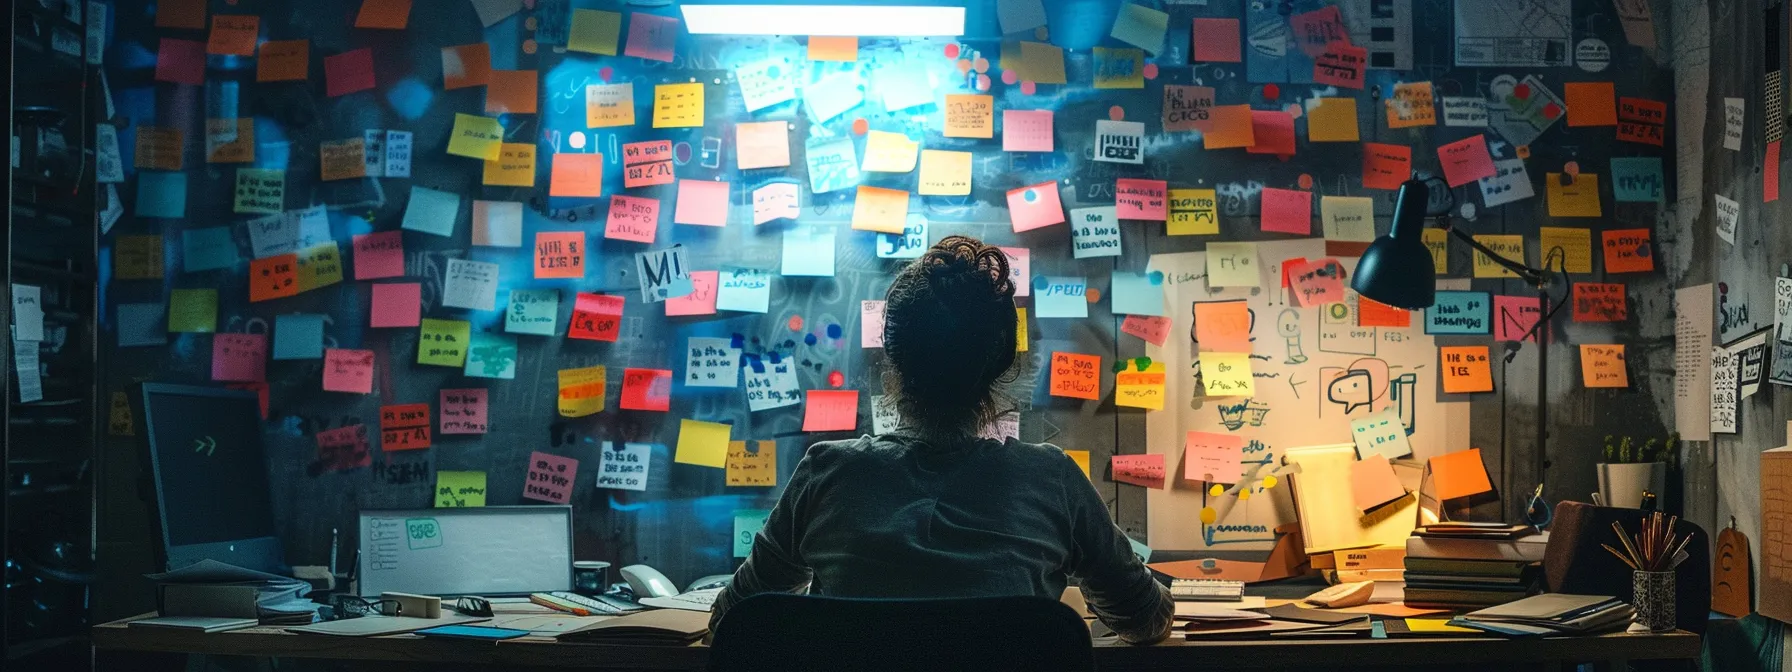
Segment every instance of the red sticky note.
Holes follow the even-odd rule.
[[[333,472],[368,467],[372,463],[364,425],[358,424],[331,430],[320,431],[315,434],[317,449],[317,463],[320,470],[326,472]]]
[[[1410,326],[1411,312],[1407,310],[1391,306],[1366,297],[1358,296],[1358,326],[1365,327],[1383,327],[1406,328]]]
[[[276,256],[253,260],[250,267],[249,285],[249,298],[251,302],[257,302],[293,296],[299,293],[297,278],[298,257],[295,253]]]
[[[648,369],[626,368],[621,397],[621,408],[627,410],[658,411],[669,411],[669,406],[672,378],[672,371],[664,369]]]
[[[205,50],[206,45],[202,42],[169,38],[161,38],[159,46],[155,71],[155,80],[198,86],[204,84],[206,55]]]
[[[1261,229],[1266,232],[1276,232],[1300,235],[1311,235],[1311,211],[1312,193],[1306,191],[1264,188],[1262,194],[1262,206]]]
[[[353,236],[355,279],[362,280],[403,276],[405,271],[401,231],[389,231]]]
[[[1458,187],[1480,179],[1493,176],[1496,170],[1485,141],[1485,136],[1477,134],[1463,140],[1441,146],[1437,150],[1440,161],[1448,183],[1452,187]]]
[[[1122,325],[1122,332],[1137,337],[1161,347],[1166,343],[1171,323],[1169,317],[1134,315],[1128,315]]]
[[[600,197],[602,192],[602,169],[603,155],[599,153],[554,153],[550,178],[550,197]]]
[[[1627,318],[1627,297],[1625,285],[1617,283],[1573,283],[1572,289],[1573,311],[1573,321],[1578,322],[1624,322]]]
[[[719,227],[727,224],[731,183],[708,180],[680,179],[674,215],[674,224],[688,224]]]
[[[1568,82],[1563,85],[1564,97],[1567,108],[1567,123],[1568,127],[1616,126],[1617,120],[1614,86],[1612,82]]]
[[[625,188],[671,184],[675,179],[673,170],[672,149],[670,140],[658,140],[624,144],[622,148],[624,166]]]
[[[265,334],[236,333],[221,332],[213,335],[212,381],[261,382],[266,381],[265,366],[267,355],[267,340]]]
[[[624,300],[622,296],[582,293],[578,293],[568,331],[568,338],[614,342],[618,339],[620,321],[624,308]]]
[[[382,405],[380,418],[381,438],[380,446],[383,452],[423,449],[431,446],[429,411],[429,404]]]
[[[1298,305],[1305,307],[1315,307],[1344,301],[1345,297],[1343,281],[1344,272],[1342,265],[1335,259],[1328,258],[1312,261],[1302,261],[1295,264],[1285,264]]]
[[[630,25],[624,55],[666,62],[673,61],[680,22],[677,18],[649,14],[642,12],[635,12],[630,15]]]
[[[335,97],[375,88],[374,68],[371,48],[363,48],[325,57],[326,91],[328,97]]]
[[[809,432],[854,431],[857,426],[859,390],[806,390],[805,395],[805,415],[802,431]]]
[[[1411,150],[1409,146],[1392,145],[1376,143],[1363,143],[1363,183],[1365,188],[1375,189],[1396,190],[1412,175],[1411,158]]]
[[[551,278],[585,278],[586,251],[585,246],[585,234],[581,231],[557,231],[553,232],[545,231],[536,233],[536,249],[534,277],[538,279]]]
[[[1112,455],[1111,469],[1114,481],[1145,487],[1162,489],[1165,485],[1166,473],[1164,454],[1146,454],[1144,455]]]
[[[439,396],[439,426],[441,434],[485,434],[488,428],[488,390],[484,388],[468,388],[466,389],[441,389]]]
[[[1326,5],[1319,9],[1292,15],[1289,20],[1295,42],[1302,52],[1311,57],[1316,57],[1325,52],[1332,45],[1338,43],[1349,43],[1350,38],[1341,18],[1340,11],[1336,5]]]
[[[370,394],[372,390],[374,363],[374,354],[373,350],[326,349],[325,354],[322,386],[325,391]]]
[[[1619,97],[1618,102],[1618,125],[1616,137],[1621,141],[1653,145],[1659,147],[1665,144],[1666,102],[1626,97]]]
[[[1116,216],[1122,219],[1134,219],[1156,221],[1165,221],[1167,217],[1167,181],[1120,178],[1116,180]]]
[[[719,271],[694,271],[690,273],[693,290],[689,295],[668,299],[664,302],[666,316],[716,315],[717,288]]]
[[[412,328],[420,326],[421,295],[421,285],[417,283],[372,284],[370,328]]]
[[[1602,233],[1604,250],[1605,272],[1612,273],[1649,272],[1654,270],[1652,238],[1652,229],[1637,229],[1609,230]]]
[[[1281,265],[1281,269],[1280,288],[1287,289],[1291,287],[1290,276],[1290,271],[1297,265],[1304,264],[1307,260],[1303,257],[1298,257],[1285,260]]]
[[[1779,200],[1780,186],[1780,167],[1781,141],[1776,140],[1769,143],[1767,148],[1763,170],[1764,189],[1763,194],[1765,202],[1773,202]]]
[[[524,498],[560,504],[570,503],[579,463],[577,459],[540,452],[533,452],[529,459],[529,466],[525,483]]]
[[[1293,156],[1296,152],[1294,122],[1293,116],[1285,111],[1251,110],[1251,120],[1254,142],[1246,149],[1249,154],[1271,154],[1281,156]]]
[[[1018,233],[1065,222],[1065,215],[1061,204],[1057,182],[1053,181],[1010,190],[1005,194],[1014,232]]]
[[[1245,300],[1198,302],[1193,304],[1194,336],[1198,350],[1217,352],[1250,352],[1252,317]]]
[[[1495,340],[1503,342],[1525,340],[1536,342],[1539,338],[1530,331],[1536,326],[1540,312],[1536,297],[1494,295],[1493,299]]]
[[[1101,356],[1097,355],[1088,355],[1075,353],[1053,352],[1051,361],[1050,394],[1054,396],[1093,400],[1098,400],[1100,388],[1099,380]]]
[[[490,48],[486,42],[442,48],[440,52],[444,79],[443,90],[449,90],[489,85],[491,70]]]
[[[605,229],[605,238],[644,243],[653,243],[656,237],[660,204],[659,199],[619,195],[613,195]]]
[[[1194,62],[1208,62],[1237,63],[1242,61],[1241,38],[1239,20],[1231,18],[1194,18],[1192,27],[1193,57]]]
[[[1334,43],[1324,52],[1315,57],[1314,62],[1313,78],[1318,83],[1361,90],[1364,86],[1364,77],[1367,66],[1367,49],[1343,43]]]

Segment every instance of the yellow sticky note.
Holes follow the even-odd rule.
[[[1435,619],[1407,618],[1403,621],[1410,632],[1423,633],[1451,633],[1482,634],[1481,631],[1470,628],[1448,625],[1449,619]]]
[[[531,143],[501,143],[500,159],[485,162],[483,181],[486,186],[534,187],[536,172],[536,158],[537,146]]]
[[[1426,229],[1421,233],[1422,241],[1427,248],[1432,258],[1435,274],[1441,275],[1448,273],[1447,253],[1448,249],[1448,233],[1441,229]]]
[[[678,463],[725,469],[731,434],[732,425],[684,419],[680,422],[680,431],[674,461]]]
[[[586,119],[588,128],[631,126],[636,123],[634,105],[633,84],[629,82],[612,84],[597,84],[586,86]]]
[[[776,442],[772,441],[755,441],[753,450],[748,450],[748,441],[734,441],[729,444],[726,467],[726,485],[736,487],[775,487],[778,479]]]
[[[660,85],[656,86],[653,117],[653,128],[703,127],[705,98],[703,83],[681,83]]]
[[[1522,235],[1477,235],[1472,238],[1477,242],[1493,250],[1501,257],[1520,264],[1525,264],[1524,242]],[[1517,274],[1501,266],[1485,254],[1477,250],[1474,255],[1474,278],[1518,278]]]
[[[1553,268],[1561,269],[1557,264],[1565,264],[1565,270],[1570,273],[1592,273],[1592,253],[1590,229],[1586,228],[1540,227],[1540,242],[1539,259]],[[1559,255],[1552,260],[1551,253]],[[1560,247],[1561,253],[1553,252]]]
[[[844,62],[853,62],[857,61],[858,45],[858,38],[854,36],[812,36],[808,38],[807,53],[809,61]]]
[[[1027,319],[1027,308],[1021,307],[1017,307],[1016,352],[1027,352],[1029,349],[1029,333]]]
[[[1629,387],[1625,353],[1626,346],[1621,344],[1605,345],[1582,344],[1580,348],[1584,386],[1591,388],[1625,388]]]
[[[1115,401],[1116,406],[1161,410],[1164,406],[1165,386],[1165,365],[1161,362],[1154,362],[1143,371],[1139,371],[1129,363],[1126,370],[1116,374]],[[1201,357],[1206,357],[1209,353],[1203,353]]]
[[[498,120],[494,118],[457,113],[447,150],[448,154],[491,161],[500,159],[504,130]]]
[[[1101,47],[1094,47],[1094,89],[1144,89],[1143,68],[1143,51],[1139,49],[1121,49]]]
[[[915,170],[920,143],[910,140],[905,134],[873,130],[868,132],[865,147],[865,155],[861,169],[868,172],[906,173]]]
[[[976,138],[986,139],[993,138],[993,113],[994,107],[993,96],[970,94],[947,94],[945,98],[945,121],[944,136],[949,137]]]
[[[569,51],[615,56],[622,23],[621,13],[586,9],[574,9],[572,16],[567,45]]]
[[[1065,454],[1073,460],[1082,471],[1086,477],[1090,477],[1090,458],[1089,451],[1083,450],[1064,450]]]
[[[424,318],[420,322],[420,335],[417,364],[425,365],[463,367],[470,338],[470,323],[462,320],[444,320]]]
[[[482,471],[437,471],[435,508],[482,507],[486,505],[487,473]]]
[[[1373,199],[1365,197],[1323,196],[1321,200],[1322,229],[1324,237],[1328,240],[1351,242],[1372,242],[1376,239],[1375,222],[1373,215]]]
[[[1205,394],[1212,397],[1247,396],[1254,396],[1254,382],[1249,353],[1232,353],[1200,352],[1199,357],[1200,372]]]
[[[902,234],[905,228],[910,193],[903,190],[866,186],[859,186],[857,190],[852,220],[852,228],[856,230],[869,230],[883,233]]]
[[[1167,235],[1213,235],[1219,233],[1217,219],[1217,195],[1214,189],[1170,189],[1169,194],[1169,211],[1166,225]]]
[[[337,242],[331,241],[300,250],[297,256],[299,292],[304,292],[340,283],[343,278],[343,264]]]
[[[601,366],[587,368],[559,370],[557,378],[558,386],[558,414],[563,417],[584,417],[603,411],[605,407],[606,393],[606,368]]]
[[[922,150],[920,161],[919,194],[924,195],[942,195],[946,196],[967,195],[971,193],[972,159],[972,152],[936,150]]]
[[[1012,66],[1021,80],[1042,84],[1066,84],[1067,80],[1062,48],[1045,43],[1023,41],[1019,43],[1018,57]]]
[[[1599,180],[1597,175],[1584,173],[1576,175],[1569,185],[1563,185],[1562,173],[1548,173],[1546,177],[1548,208],[1548,212],[1551,217],[1602,217],[1602,211],[1599,190]]]
[[[1210,242],[1207,246],[1207,274],[1209,287],[1259,287],[1261,283],[1261,273],[1256,244],[1247,242]]]
[[[1352,98],[1319,98],[1317,103],[1307,113],[1309,142],[1356,142],[1360,140],[1356,100]]]

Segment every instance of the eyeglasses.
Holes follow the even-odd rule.
[[[396,616],[402,615],[402,605],[396,600],[368,600],[357,596],[345,595],[336,595],[334,601],[336,620],[349,619],[373,615]]]
[[[454,609],[464,615],[479,617],[490,617],[494,616],[490,601],[480,597],[466,596],[457,599]]]

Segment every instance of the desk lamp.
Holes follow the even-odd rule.
[[[1523,341],[1537,336],[1539,343],[1537,386],[1538,402],[1536,428],[1538,492],[1527,506],[1526,516],[1537,527],[1548,526],[1548,510],[1541,497],[1541,482],[1548,465],[1544,449],[1547,433],[1547,348],[1539,336],[1555,311],[1550,306],[1549,273],[1500,256],[1464,232],[1450,225],[1447,216],[1454,204],[1453,194],[1440,178],[1419,179],[1415,177],[1403,183],[1399,190],[1390,234],[1376,239],[1362,255],[1350,286],[1361,296],[1402,309],[1417,310],[1432,307],[1435,302],[1435,282],[1433,258],[1421,239],[1427,217],[1438,217],[1440,227],[1538,290],[1539,319],[1524,337],[1508,347],[1506,359],[1509,363]],[[1509,463],[1504,474],[1505,492],[1516,492],[1511,483],[1511,471]],[[1546,251],[1544,265],[1547,270],[1560,248]],[[1434,204],[1430,198],[1434,183],[1444,197]]]

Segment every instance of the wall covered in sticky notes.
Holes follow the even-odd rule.
[[[1413,28],[1483,15],[1482,3],[1337,2],[1348,44],[1256,48],[1291,17],[1247,3],[1128,5],[1042,0],[968,4],[965,38],[864,38],[814,47],[806,38],[689,35],[677,7],[444,0],[403,14],[387,7],[357,25],[363,0],[315,0],[302,23],[280,0],[238,14],[260,13],[259,39],[278,42],[276,73],[243,55],[151,65],[144,59],[105,60],[125,179],[102,190],[119,211],[105,238],[118,270],[105,291],[109,307],[168,304],[173,290],[216,289],[212,320],[170,310],[172,339],[113,341],[110,380],[228,381],[266,390],[270,466],[294,561],[323,562],[325,529],[351,526],[357,506],[428,507],[436,472],[482,472],[490,505],[523,503],[535,452],[584,464],[568,472],[581,556],[654,564],[679,581],[731,569],[734,512],[769,509],[780,489],[728,486],[726,460],[732,442],[758,442],[785,483],[808,443],[870,432],[884,354],[863,331],[896,270],[942,236],[966,233],[1023,254],[1027,342],[1011,394],[1017,407],[985,433],[1090,451],[1091,476],[1128,532],[1164,550],[1264,547],[1291,512],[1286,492],[1247,477],[1294,446],[1350,442],[1350,420],[1391,411],[1408,425],[1419,458],[1475,442],[1493,452],[1498,422],[1438,402],[1437,343],[1488,344],[1492,336],[1427,335],[1421,319],[1363,321],[1344,286],[1369,235],[1386,232],[1396,186],[1408,169],[1450,175],[1463,225],[1478,235],[1517,236],[1529,264],[1541,261],[1537,224],[1625,233],[1628,248],[1592,255],[1592,282],[1629,282],[1629,318],[1592,343],[1621,344],[1626,326],[1660,317],[1651,229],[1658,203],[1614,199],[1609,156],[1670,158],[1659,145],[1619,141],[1612,127],[1577,127],[1562,120],[1563,81],[1611,82],[1617,95],[1653,102],[1668,96],[1665,72],[1606,21],[1585,36],[1611,45],[1607,70],[1572,69],[1563,62],[1483,62],[1471,43]],[[1164,454],[1176,476],[1188,430],[1241,436],[1249,501],[1170,477],[1167,506],[1112,478],[1113,455]],[[369,465],[319,459],[316,434],[375,424],[383,406],[432,404],[430,446],[372,447]],[[303,344],[272,336],[278,351],[327,354],[215,368],[211,332],[266,333],[286,314],[322,316]],[[1194,303],[1244,301],[1213,334],[1233,355],[1204,382]],[[1474,276],[1467,248],[1444,241],[1442,275],[1488,296],[1523,293],[1517,282]],[[149,53],[192,32],[120,20],[108,53]],[[236,254],[220,254],[216,234],[195,234],[205,258],[187,260],[183,233],[226,226]],[[473,432],[464,409],[444,414],[443,390],[482,400]],[[1061,354],[1094,358],[1073,384],[1052,366]],[[1305,268],[1295,279],[1317,306],[1296,302],[1282,268]],[[1117,405],[1118,387],[1154,398],[1160,368],[1163,398]],[[1547,187],[1544,176],[1579,172],[1577,183]],[[1556,0],[1565,12],[1596,11],[1590,2]],[[1301,0],[1301,15],[1335,3]],[[1211,525],[1194,512],[1220,507]]]

